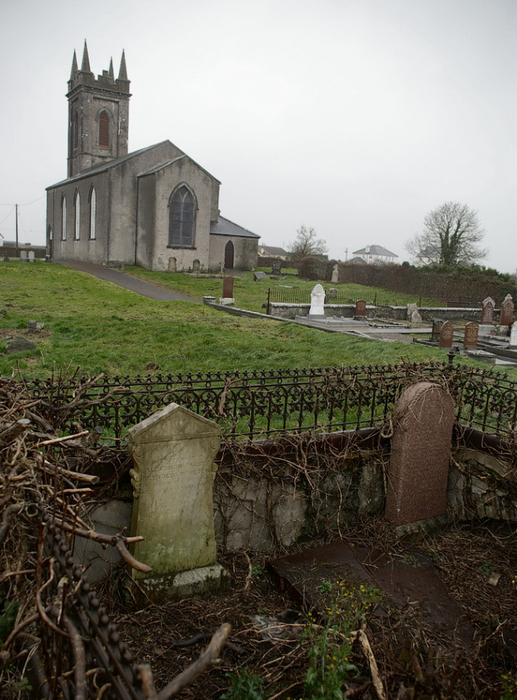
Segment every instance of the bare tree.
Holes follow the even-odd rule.
[[[425,265],[439,264],[444,265],[469,265],[485,258],[489,251],[476,246],[484,238],[484,232],[481,228],[476,211],[471,210],[468,206],[457,203],[448,202],[430,212],[424,219],[424,231],[406,243],[405,248],[417,263]]]
[[[325,240],[316,238],[316,232],[314,228],[303,225],[297,230],[297,235],[295,240],[289,247],[289,251],[293,259],[301,259],[308,256],[325,254],[328,250]]]

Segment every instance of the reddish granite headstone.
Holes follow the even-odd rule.
[[[514,321],[514,303],[512,297],[508,294],[504,300],[501,306],[501,310],[500,314],[499,325],[504,326],[511,326]]]
[[[439,348],[452,348],[453,338],[453,326],[451,321],[446,321],[442,326],[440,333]]]
[[[494,311],[495,307],[495,301],[490,297],[488,297],[482,301],[482,307],[480,323],[483,324],[493,324]]]
[[[470,322],[465,325],[464,332],[464,349],[473,349],[477,348],[478,339],[479,325],[474,322]]]
[[[227,298],[229,299],[233,298],[234,277],[225,277],[223,280],[223,298]]]
[[[363,300],[359,300],[356,302],[355,311],[355,316],[365,316],[366,314],[366,302]]]
[[[451,396],[439,385],[427,382],[411,385],[402,395],[395,408],[393,418],[394,435],[392,439],[386,502],[386,518],[395,525],[407,524],[446,514],[447,502],[446,498],[454,418],[454,405]]]

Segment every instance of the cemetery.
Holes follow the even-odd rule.
[[[2,494],[0,601],[2,680],[13,698],[23,678],[29,697],[134,698],[252,697],[252,687],[264,698],[330,697],[333,682],[339,682],[343,697],[374,698],[503,698],[516,679],[517,627],[515,569],[517,384],[490,366],[467,364],[468,354],[485,342],[511,359],[516,345],[511,298],[498,310],[488,297],[476,317],[455,328],[455,320],[417,321],[420,309],[406,307],[401,331],[424,327],[428,341],[441,352],[439,360],[357,365],[179,373],[155,372],[136,377],[55,373],[45,378],[2,377],[0,381],[0,443]],[[286,323],[322,323],[328,310],[322,285],[315,285],[307,313]],[[239,312],[236,288],[225,281],[221,297],[204,301],[218,314]],[[368,304],[355,302],[351,320],[364,326]]]

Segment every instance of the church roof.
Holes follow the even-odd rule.
[[[171,159],[158,163],[150,168],[143,172],[138,174],[138,178],[139,177],[151,174],[157,172],[162,169],[170,165],[183,159],[188,159],[207,175],[221,184],[219,180],[209,173],[206,169],[201,166],[189,156],[183,153],[183,154]]]
[[[219,215],[218,220],[211,223],[210,230],[210,235],[220,235],[254,238],[260,238],[260,236],[242,227]]]

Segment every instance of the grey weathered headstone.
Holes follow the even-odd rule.
[[[464,332],[464,349],[473,349],[477,348],[478,340],[479,327],[478,323],[474,322],[470,322],[465,325]]]
[[[254,274],[254,281],[259,281],[266,278],[267,276],[265,272],[261,271],[255,271]]]
[[[357,302],[356,300],[355,311],[355,316],[362,317],[366,316],[366,301],[364,300],[358,300]]]
[[[25,250],[20,250],[20,255],[19,255],[21,263],[22,262],[27,262],[27,251]]]
[[[416,309],[412,312],[411,319],[411,323],[415,323],[414,324],[422,322],[422,318],[418,310]]]
[[[29,250],[28,253],[28,261],[30,262],[34,262],[35,260],[35,254],[33,250]]]
[[[454,405],[451,396],[439,385],[422,381],[407,388],[396,405],[393,416],[393,434],[387,483],[386,518],[396,525],[407,524],[446,514],[447,505],[446,498],[454,419]]]
[[[452,323],[448,319],[442,326],[440,333],[439,348],[452,348],[453,338],[453,327]]]
[[[199,259],[195,259],[193,262],[192,269],[193,273],[199,273],[200,271],[200,263]]]
[[[408,303],[407,306],[407,321],[411,321],[412,316],[415,311],[419,311],[416,303]]]
[[[514,303],[512,298],[510,294],[508,294],[502,303],[501,308],[499,323],[499,325],[508,327],[512,325],[514,321]]]
[[[338,283],[339,281],[339,268],[338,264],[335,264],[333,268],[331,280],[332,283]]]
[[[333,299],[337,298],[338,294],[338,290],[335,288],[330,288],[328,292],[327,296],[329,299]]]
[[[37,349],[37,344],[22,337],[16,337],[7,343],[6,348],[6,353],[11,354],[19,352],[24,352],[31,351]]]
[[[325,293],[323,286],[320,284],[316,284],[311,293],[311,304],[309,312],[309,315],[317,315],[321,316],[325,313],[324,309]]]
[[[180,587],[182,594],[185,581],[192,581],[196,588],[203,587],[201,581],[213,586],[216,575],[216,548],[213,505],[213,485],[216,469],[214,459],[220,444],[220,429],[218,425],[176,404],[172,403],[130,429],[128,447],[135,466],[130,472],[134,493],[132,534],[144,536],[144,540],[134,544],[134,557],[154,569],[150,576],[134,570],[133,574],[154,600],[175,598],[174,589]],[[176,578],[176,574],[195,569],[196,575]],[[165,581],[162,575],[169,575]]]
[[[483,300],[482,305],[480,324],[485,325],[489,324],[493,324],[494,317],[495,301],[490,297],[488,297]]]

